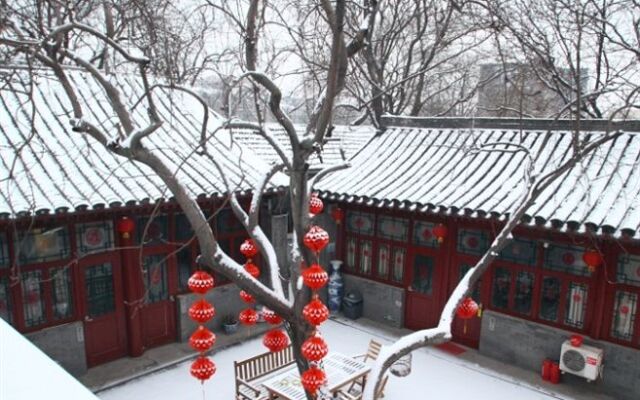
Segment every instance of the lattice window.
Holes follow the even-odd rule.
[[[489,249],[489,237],[485,231],[466,229],[460,229],[458,232],[457,251],[462,253],[474,255],[482,255]]]
[[[633,337],[635,323],[637,312],[638,294],[624,291],[617,291],[615,295],[615,301],[613,309],[613,317],[611,329],[611,336],[618,339],[626,341],[631,341]]]
[[[544,320],[548,321],[557,322],[558,320],[558,314],[560,301],[561,285],[561,280],[555,277],[545,276],[542,281],[542,290],[540,298],[540,306],[539,317]]]
[[[514,308],[516,312],[527,315],[531,313],[534,284],[534,275],[529,272],[521,271],[517,273],[515,285],[516,283],[515,291]]]
[[[113,225],[111,221],[102,221],[76,225],[76,241],[79,254],[97,253],[112,250],[114,247]]]
[[[177,241],[186,242],[194,236],[194,232],[188,220],[184,214],[178,214],[175,216],[176,228],[175,233]]]
[[[481,301],[481,294],[480,289],[482,280],[478,280],[478,281],[475,285],[471,297],[478,303],[482,302]],[[459,269],[459,273],[458,282],[460,282],[465,275],[473,266],[468,264],[462,264]]]
[[[587,305],[587,300],[588,288],[585,284],[570,282],[567,294],[565,318],[564,324],[577,328],[583,328],[584,324]]]
[[[436,248],[439,246],[438,241],[436,237],[433,233],[433,229],[435,228],[436,224],[428,222],[420,221],[415,221],[414,226],[414,232],[413,237],[415,245],[422,246],[432,248]]]
[[[496,268],[494,274],[493,280],[492,297],[492,305],[497,308],[502,309],[508,309],[509,305],[509,294],[511,282],[511,275],[509,271],[505,268]]]
[[[69,257],[70,253],[69,238],[68,230],[65,226],[53,229],[46,229],[34,228],[26,232],[21,233],[16,243],[17,258],[22,265],[58,260]]]
[[[143,268],[145,288],[145,301],[148,303],[152,303],[168,299],[168,290],[166,256],[164,255],[153,255],[144,257],[143,262]]]
[[[640,255],[621,254],[618,261],[617,272],[616,276],[618,282],[639,287],[640,287]]]
[[[42,271],[36,270],[21,273],[21,279],[22,297],[24,317],[26,327],[31,327],[39,325],[46,321],[45,312],[44,289]]]
[[[519,239],[515,239],[499,254],[499,259],[519,264],[531,266],[536,265],[537,251],[537,242],[529,240]]]
[[[177,260],[178,272],[178,279],[179,287],[181,291],[186,291],[188,288],[188,280],[191,275],[193,262],[192,259],[191,249],[187,247],[179,251],[176,256]],[[216,285],[220,284],[217,278],[215,280]]]
[[[406,250],[403,248],[394,248],[393,261],[393,267],[392,280],[399,283],[402,283],[404,278],[404,274],[406,255]]]
[[[10,260],[8,248],[8,244],[7,235],[4,233],[0,233],[0,269],[8,267],[10,264]]]
[[[0,317],[6,321],[11,325],[13,321],[12,314],[12,305],[10,289],[9,282],[8,278],[2,277],[0,280]]]
[[[141,217],[137,219],[137,226],[136,224],[138,242],[143,244],[146,246],[159,245],[167,243],[168,239],[168,217],[165,215],[156,215],[151,219],[148,217]]]
[[[52,285],[52,291],[53,301],[52,303],[54,320],[66,319],[72,316],[73,312],[72,282],[69,268],[62,267],[64,268],[53,268],[49,269],[50,280]]]
[[[216,216],[215,215],[217,232],[219,235],[239,233],[240,232],[244,232],[244,228],[231,209],[225,208],[226,209],[219,210]]]
[[[391,250],[389,245],[385,244],[380,244],[378,250],[377,276],[381,278],[386,278],[389,272],[391,254]]]
[[[347,211],[346,220],[346,231],[364,235],[373,236],[374,232],[375,220],[375,216],[372,214],[360,212],[352,211]]]
[[[583,260],[584,249],[579,247],[558,245],[550,245],[545,254],[545,260],[544,267],[548,269],[572,274],[582,276],[590,276],[591,274]]]
[[[347,238],[346,255],[346,271],[355,271],[356,259],[357,239],[352,237]]]
[[[87,307],[87,312],[90,317],[96,317],[116,311],[115,310],[115,299],[113,279],[113,270],[111,264],[105,263],[91,266],[86,268],[84,273],[85,277],[85,283]]]
[[[359,272],[365,275],[371,274],[372,258],[373,254],[372,253],[372,242],[363,240],[360,243],[360,253]]]
[[[378,236],[383,238],[396,241],[405,242],[408,240],[408,233],[409,223],[407,219],[390,217],[386,216],[378,216]]]
[[[434,266],[432,257],[417,254],[414,258],[413,273],[413,278],[411,286],[412,289],[420,293],[428,295],[432,294],[433,286],[433,270]]]

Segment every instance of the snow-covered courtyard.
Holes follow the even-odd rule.
[[[387,399],[459,399],[494,400],[573,399],[530,384],[470,362],[437,349],[429,348],[413,352],[412,373],[403,379],[391,375],[385,393]],[[201,386],[189,373],[190,362],[184,362],[172,368],[140,378],[118,387],[99,393],[99,397],[104,400],[125,400],[148,399],[159,400],[190,399],[201,399],[203,395]],[[255,338],[216,353],[212,357],[217,365],[217,371],[213,378],[204,384],[204,398],[209,400],[218,399],[234,399],[233,361],[249,358],[265,351],[260,338]],[[388,333],[369,326],[330,320],[322,326],[322,332],[332,351],[353,355],[365,352],[370,339],[375,338],[385,343],[393,339]]]

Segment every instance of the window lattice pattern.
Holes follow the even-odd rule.
[[[537,242],[529,240],[519,239],[515,239],[499,254],[499,259],[506,261],[524,265],[533,266],[536,264],[537,248]]]
[[[542,281],[542,290],[540,298],[540,306],[539,317],[544,320],[548,321],[557,322],[558,318],[558,313],[560,301],[561,285],[561,281],[555,277],[545,276]]]
[[[414,224],[414,232],[413,237],[415,245],[423,246],[431,248],[438,248],[438,241],[436,237],[433,233],[433,229],[435,228],[436,224],[422,221],[416,221]]]
[[[76,225],[76,241],[79,254],[84,254],[101,252],[111,250],[114,246],[113,225],[111,221],[102,221],[93,223],[81,224]]]
[[[12,306],[10,290],[9,281],[6,277],[2,277],[4,278],[0,278],[0,317],[6,321],[11,325],[13,321],[12,316]]]
[[[618,261],[617,272],[616,277],[618,282],[635,286],[640,287],[640,255],[621,254]]]
[[[5,233],[0,233],[0,268],[5,268],[9,266],[10,265],[10,261],[8,249],[8,242],[7,237]]]
[[[46,321],[45,312],[45,304],[43,294],[44,290],[43,285],[42,272],[38,270],[34,271],[23,272],[21,275],[22,280],[21,281],[23,308],[25,324],[28,327],[38,326]]]
[[[45,262],[63,259],[68,257],[70,253],[69,238],[68,231],[66,227],[51,229],[33,229],[20,235],[15,245],[18,259],[21,265]]]
[[[383,216],[379,216],[378,221],[378,236],[382,238],[396,241],[405,242],[408,240],[408,230],[409,224],[408,220],[402,218],[398,218]]]
[[[374,226],[375,218],[373,214],[351,211],[347,211],[346,222],[346,230],[351,232],[364,235],[373,236],[374,232]]]
[[[113,272],[111,264],[107,263],[87,267],[85,270],[85,285],[87,301],[87,309],[90,317],[97,317],[115,311],[115,299],[113,281]]]
[[[489,238],[486,232],[484,231],[468,229],[460,229],[458,232],[457,251],[465,254],[476,255],[482,255],[489,249]]]
[[[53,315],[55,319],[65,319],[71,317],[73,310],[73,299],[71,286],[72,282],[70,276],[70,272],[69,268],[53,268],[49,270],[50,278],[52,284],[53,306]]]
[[[545,254],[545,260],[544,267],[548,269],[572,274],[582,276],[590,276],[591,274],[588,269],[582,258],[584,253],[584,249],[580,247],[557,245],[550,245]]]
[[[613,319],[611,329],[611,336],[618,339],[626,341],[631,341],[633,337],[635,323],[637,312],[638,296],[637,294],[624,291],[617,291],[616,294],[613,312]]]
[[[152,245],[160,245],[166,243],[168,239],[168,217],[165,215],[155,215],[152,219],[145,217],[141,217],[137,219],[136,227],[138,243],[144,244],[145,246]]]
[[[165,255],[155,255],[145,257],[143,261],[143,267],[145,287],[145,299],[147,303],[152,303],[168,299],[168,285],[166,273],[166,262]]]
[[[404,276],[405,263],[406,255],[406,250],[403,248],[394,248],[393,271],[392,280],[399,283],[403,282]]]
[[[571,282],[569,285],[569,289],[567,293],[567,297],[565,315],[565,324],[577,328],[583,328],[584,324],[587,304],[587,296],[588,290],[587,285],[579,283]]]

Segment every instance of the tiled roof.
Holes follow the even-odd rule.
[[[330,137],[327,141],[323,148],[321,160],[315,153],[310,159],[310,166],[312,170],[318,170],[331,165],[339,164],[343,161],[341,150],[344,151],[346,160],[351,157],[371,139],[376,132],[375,128],[371,126],[335,126]],[[280,159],[275,151],[263,137],[255,133],[248,130],[234,130],[234,139],[250,148],[264,160],[270,163],[279,163]],[[285,151],[287,155],[291,156],[291,146],[284,128],[277,124],[266,124],[272,135],[282,147]],[[300,125],[295,126],[299,134],[305,130],[305,126]]]
[[[94,140],[70,129],[71,107],[59,82],[50,74],[39,72],[30,76],[23,72],[0,70],[0,74],[11,77],[8,81],[2,80],[0,107],[0,216],[14,216],[23,213],[39,213],[145,202],[172,196],[160,180],[148,167],[114,155]],[[227,191],[219,173],[208,158],[193,151],[200,138],[201,123],[204,110],[195,99],[181,93],[156,90],[154,98],[164,124],[158,131],[143,140],[143,144],[164,160],[186,186],[193,196],[222,194]],[[231,142],[228,131],[220,131],[209,141],[208,152],[220,165],[232,187],[239,191],[251,190],[269,167],[249,150]],[[86,119],[101,126],[111,134],[115,128],[116,118],[102,89],[90,75],[77,71],[69,72],[72,83],[78,88]],[[143,92],[141,82],[128,75],[109,76],[118,82],[123,100],[129,107],[133,106]],[[143,103],[136,107],[133,113],[134,123],[145,127],[149,120]],[[287,184],[286,177],[279,174],[274,177],[270,190]],[[212,131],[221,121],[212,114],[208,122],[208,131]],[[27,95],[33,90],[32,102]]]
[[[472,130],[456,127],[455,121],[445,119],[435,124],[436,128],[418,128],[416,122],[407,127],[395,126],[374,137],[352,160],[352,168],[334,173],[316,185],[324,198],[375,206],[485,218],[491,216],[502,217],[510,211],[522,193],[525,156],[524,152],[482,152],[473,154],[469,151],[474,145],[496,142],[520,143],[530,150],[535,159],[535,173],[549,171],[568,156],[571,136],[568,130],[531,129],[522,131],[514,128],[490,129],[491,121]],[[628,132],[600,147],[581,163],[566,173],[542,194],[528,212],[527,220],[536,225],[576,231],[588,229],[618,235],[635,235],[640,228],[640,134],[637,129],[638,123],[626,124],[636,131]],[[603,135],[602,131],[584,131],[582,135]]]

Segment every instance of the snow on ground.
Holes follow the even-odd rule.
[[[494,371],[483,370],[480,366],[436,349],[422,349],[413,353],[412,373],[403,379],[391,375],[385,391],[385,399],[460,399],[467,398],[477,400],[537,400],[567,398],[550,393],[545,393],[523,382],[517,382],[512,377],[498,374]],[[204,386],[204,396],[201,384],[189,375],[189,362],[181,363],[175,367],[140,378],[118,387],[99,393],[99,397],[104,400],[127,400],[148,399],[159,400],[196,399],[221,400],[234,398],[234,390],[233,361],[249,358],[265,351],[260,337],[215,353],[212,357],[217,366],[217,372]],[[321,330],[332,351],[354,355],[366,352],[369,340],[374,337],[385,343],[389,342],[385,332],[368,327],[352,326],[331,320],[322,325]]]

